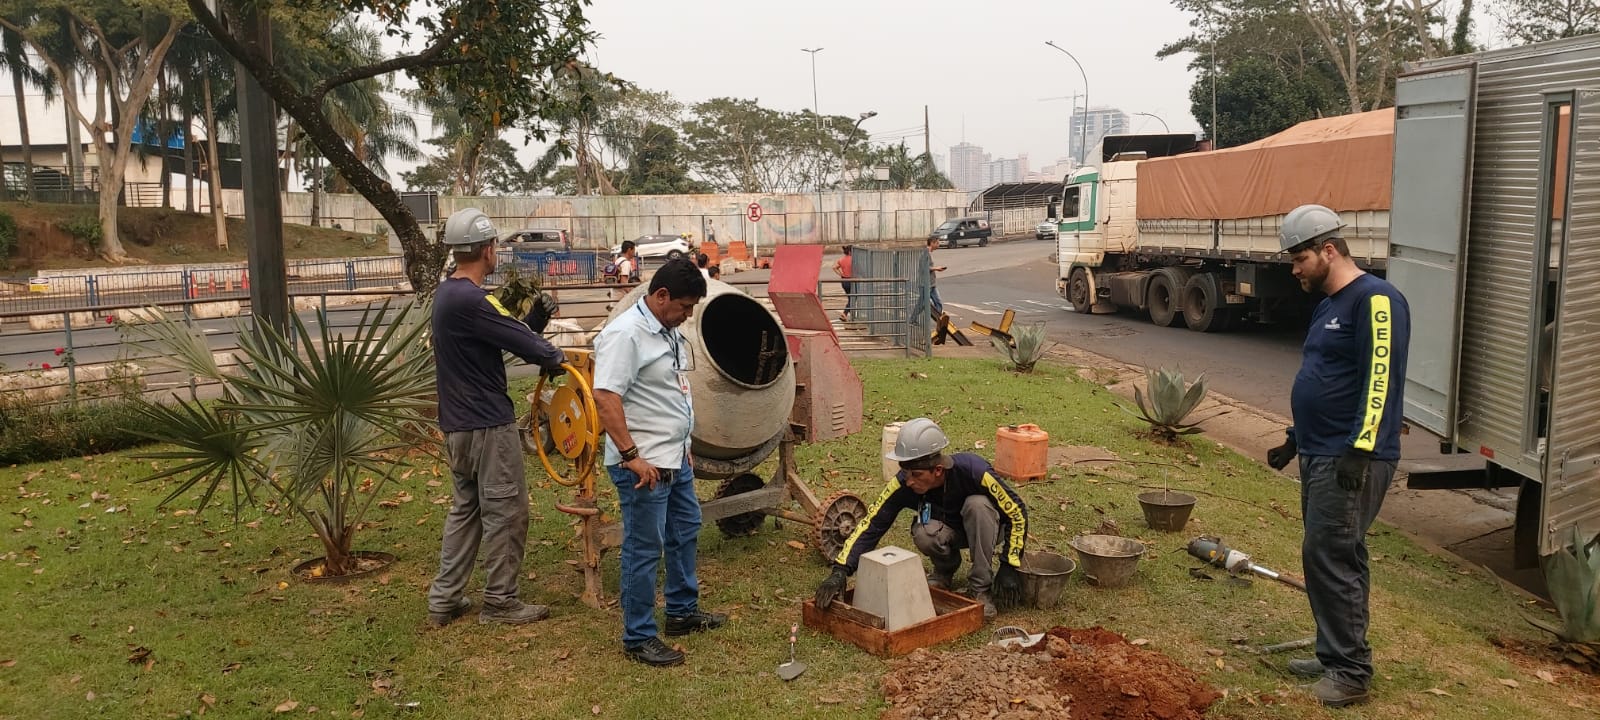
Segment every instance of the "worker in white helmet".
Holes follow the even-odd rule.
[[[902,510],[913,510],[912,539],[919,551],[929,556],[934,569],[928,576],[929,585],[953,590],[954,576],[962,562],[960,549],[969,549],[972,562],[965,594],[983,605],[985,618],[1021,604],[1021,563],[1028,530],[1027,509],[1019,494],[1001,479],[987,460],[973,453],[945,454],[950,440],[933,420],[919,417],[903,424],[894,449],[885,458],[899,462],[901,470],[888,484],[833,559],[831,572],[815,593],[815,604],[824,610],[844,589],[848,575],[855,572],[861,555],[874,549]],[[994,563],[998,553],[998,571]]]

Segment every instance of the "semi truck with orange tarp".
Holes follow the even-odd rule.
[[[1347,225],[1344,236],[1358,265],[1381,273],[1387,265],[1394,129],[1392,108],[1304,122],[1274,136],[1233,148],[1156,157],[1168,145],[1140,143],[1138,136],[1109,136],[1104,142],[1100,167],[1080,170],[1067,177],[1058,235],[1059,291],[1080,314],[1128,309],[1147,312],[1153,323],[1207,332],[1222,330],[1250,321],[1270,322],[1287,310],[1304,308],[1309,300],[1291,274],[1289,258],[1278,252],[1278,231],[1283,216],[1298,205],[1315,202],[1337,210]]]

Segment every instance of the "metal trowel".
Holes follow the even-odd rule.
[[[807,666],[802,662],[795,660],[795,648],[798,625],[791,625],[791,632],[789,637],[790,651],[790,657],[788,661],[779,665],[776,670],[778,677],[784,681],[791,681],[798,677],[805,671]]]

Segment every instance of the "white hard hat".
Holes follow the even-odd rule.
[[[901,427],[894,449],[885,455],[887,459],[899,462],[913,461],[930,456],[941,451],[949,446],[949,439],[935,422],[927,418],[917,418],[906,422]]]
[[[465,249],[483,243],[494,242],[497,238],[497,231],[489,217],[480,210],[473,208],[466,208],[452,213],[445,221],[441,242],[452,249]]]
[[[1306,204],[1293,209],[1285,216],[1281,226],[1280,237],[1280,252],[1289,252],[1302,245],[1320,240],[1340,237],[1339,232],[1345,225],[1336,212],[1322,205],[1316,204]]]

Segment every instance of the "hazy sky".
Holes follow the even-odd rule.
[[[789,111],[812,107],[811,57],[800,48],[825,48],[816,55],[816,81],[821,113],[853,116],[871,109],[879,114],[861,125],[878,140],[905,141],[920,152],[924,104],[929,105],[933,151],[942,154],[965,137],[997,158],[1027,153],[1035,169],[1065,155],[1070,100],[1039,100],[1084,91],[1082,75],[1067,56],[1043,43],[1053,40],[1076,56],[1087,76],[1091,103],[1158,115],[1176,132],[1198,129],[1187,96],[1192,79],[1185,56],[1157,61],[1155,51],[1188,32],[1188,17],[1165,0],[1007,0],[1000,2],[937,0],[817,0],[801,3],[694,0],[654,3],[599,0],[587,12],[600,37],[590,57],[599,67],[651,89],[668,91],[685,103],[723,96],[758,98],[763,105]],[[1160,131],[1160,122],[1136,115],[1132,124],[1135,131]]]

